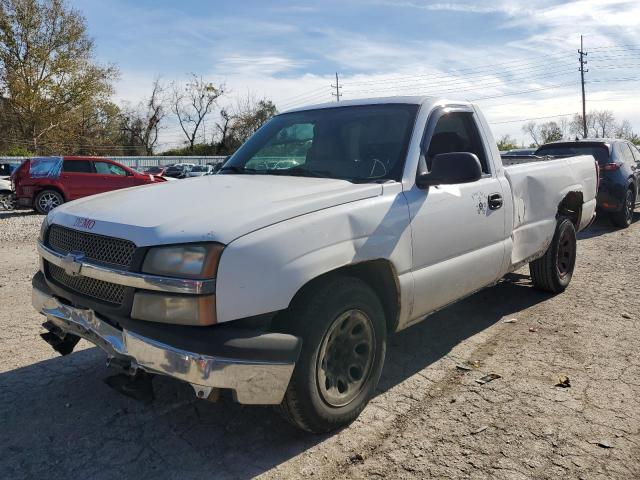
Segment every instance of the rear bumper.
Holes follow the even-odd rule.
[[[621,211],[624,206],[624,202],[628,186],[626,179],[622,182],[614,181],[608,178],[601,178],[600,186],[597,195],[597,206],[600,211],[613,212]]]
[[[33,205],[33,198],[31,197],[17,197],[17,202],[18,206],[27,207],[32,207]]]
[[[127,365],[152,373],[169,376],[191,384],[199,397],[208,397],[213,388],[231,389],[237,402],[244,404],[278,404],[282,401],[301,348],[301,340],[294,336],[276,333],[248,332],[243,329],[221,330],[219,345],[207,343],[206,354],[177,347],[166,340],[162,341],[127,329],[114,327],[92,310],[73,307],[62,302],[49,291],[40,271],[33,280],[32,303],[36,310],[46,316],[57,335],[71,334],[84,338],[104,350],[110,358]],[[216,349],[222,352],[234,351],[239,354],[234,357],[214,353]],[[229,332],[241,332],[235,336]],[[202,329],[215,327],[193,327]]]

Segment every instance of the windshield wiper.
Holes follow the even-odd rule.
[[[265,174],[274,175],[283,175],[302,176],[322,178],[336,178],[332,172],[324,170],[312,170],[298,166],[286,169],[271,169],[263,171]]]
[[[252,173],[256,172],[256,169],[241,167],[243,166],[228,165],[230,166],[225,166],[220,169],[219,172],[229,171],[230,172],[242,174],[247,173]]]

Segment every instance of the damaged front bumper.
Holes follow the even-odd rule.
[[[227,329],[219,347],[221,351],[230,350],[240,352],[239,358],[212,354],[217,345],[207,345],[207,354],[186,350],[127,329],[116,328],[93,311],[68,305],[52,295],[42,277],[33,281],[32,304],[36,310],[46,316],[50,333],[62,340],[69,334],[84,338],[102,349],[114,362],[151,373],[165,375],[190,383],[199,398],[209,398],[214,389],[231,389],[237,402],[244,404],[278,404],[282,401],[300,351],[301,341],[297,337],[278,333],[248,332],[238,329],[230,331],[243,331],[237,338],[230,337]],[[199,328],[217,328],[213,327],[194,327]]]

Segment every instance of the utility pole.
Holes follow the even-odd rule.
[[[336,93],[332,93],[332,95],[336,97],[336,101],[340,102],[340,95],[341,97],[340,89],[342,88],[339,83],[339,79],[337,71],[335,75],[336,83],[335,85],[331,85],[331,87],[336,89]]]
[[[583,126],[583,138],[587,138],[587,128],[586,111],[585,88],[585,83],[584,76],[589,70],[584,68],[587,63],[585,58],[588,54],[584,52],[583,43],[583,37],[581,34],[581,43],[580,50],[578,50],[579,56],[581,78],[582,96],[582,108],[583,116],[582,114]]]

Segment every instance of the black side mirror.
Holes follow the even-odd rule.
[[[454,152],[439,154],[433,158],[431,172],[419,174],[416,179],[416,185],[420,188],[424,189],[430,186],[439,185],[470,183],[479,180],[482,175],[482,171],[480,162],[476,155],[468,152]]]

